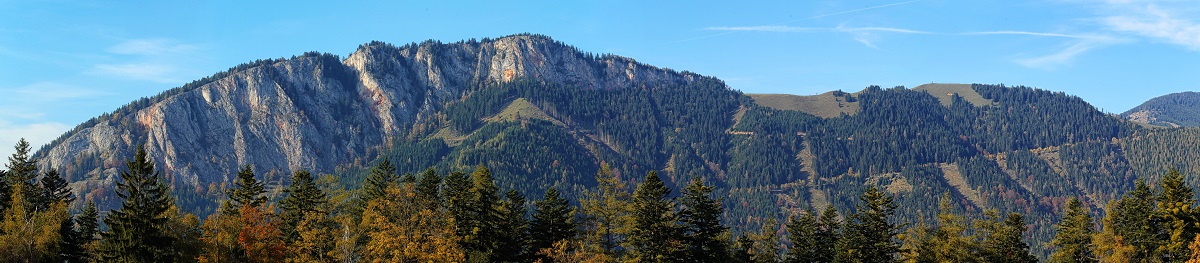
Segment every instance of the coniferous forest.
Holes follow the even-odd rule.
[[[896,216],[897,202],[891,193],[869,186],[856,201],[852,211],[839,211],[832,206],[793,213],[783,223],[771,219],[758,230],[735,233],[720,219],[725,210],[721,200],[713,196],[713,188],[695,177],[677,194],[652,170],[636,185],[626,185],[606,163],[595,172],[596,187],[586,191],[578,200],[569,200],[553,187],[542,196],[526,197],[516,190],[498,188],[489,168],[481,165],[469,171],[440,171],[433,169],[403,174],[386,158],[372,167],[359,188],[348,188],[330,175],[315,175],[303,170],[294,173],[278,198],[270,198],[261,178],[249,164],[238,171],[217,212],[203,219],[179,209],[159,171],[141,147],[126,162],[118,184],[119,208],[101,212],[89,200],[81,211],[68,211],[68,204],[76,200],[60,174],[54,170],[39,171],[36,159],[29,158],[29,145],[22,139],[0,174],[0,191],[6,197],[0,208],[0,254],[4,262],[832,262],[1038,262],[1023,237],[1029,226],[1021,213],[1002,214],[990,209],[982,219],[969,220],[952,205],[949,193],[940,197],[934,222],[910,222]],[[1099,221],[1074,196],[1066,202],[1060,223],[1055,225],[1048,262],[1194,262],[1200,259],[1200,215],[1193,188],[1187,186],[1181,173],[1173,169],[1152,184],[1138,179],[1134,189],[1107,203]]]

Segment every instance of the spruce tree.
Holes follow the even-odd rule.
[[[575,237],[576,231],[576,225],[573,220],[575,209],[569,206],[568,200],[561,198],[559,192],[554,188],[549,188],[545,194],[543,200],[535,202],[535,209],[530,226],[531,244],[531,251],[541,251],[542,249],[551,248],[557,242]],[[542,260],[550,260],[540,255],[539,255]]]
[[[817,235],[819,227],[815,212],[810,209],[798,217],[793,216],[789,221],[786,228],[791,245],[788,251],[784,262],[792,263],[815,262],[823,262],[816,259],[821,255],[817,252],[817,248],[821,245]]]
[[[466,237],[471,236],[476,225],[476,221],[471,211],[471,179],[464,173],[455,171],[447,175],[445,182],[445,202],[447,211],[456,225],[455,228],[456,235],[461,238],[462,246],[466,245]]]
[[[644,182],[639,184],[633,195],[632,227],[628,239],[630,252],[635,259],[641,262],[672,262],[682,248],[682,229],[678,226],[674,202],[669,196],[671,191],[658,176],[657,172],[652,171],[647,174]]]
[[[65,179],[60,175],[56,169],[50,169],[44,173],[39,182],[41,189],[40,197],[36,206],[39,209],[45,209],[58,202],[62,202],[69,205],[75,199]]]
[[[1159,246],[1155,254],[1162,255],[1167,262],[1178,262],[1187,260],[1191,253],[1187,246],[1200,230],[1197,225],[1198,221],[1198,212],[1195,208],[1194,190],[1185,184],[1182,176],[1177,169],[1172,169],[1162,178],[1161,185],[1162,189],[1157,199],[1158,207],[1155,219],[1161,222],[1161,230],[1165,232],[1166,239]]]
[[[86,252],[85,247],[87,240],[84,240],[79,231],[75,229],[75,221],[69,217],[61,222],[58,232],[60,237],[58,246],[59,252],[55,261],[62,262],[87,262],[88,256]]]
[[[99,226],[99,216],[98,211],[94,202],[88,201],[83,210],[80,214],[76,216],[74,220],[77,224],[78,228],[78,237],[83,245],[85,254],[83,258],[83,262],[89,262],[93,257],[92,249],[99,238],[100,231]]]
[[[679,214],[679,220],[684,230],[684,260],[692,262],[725,262],[730,260],[727,243],[721,238],[726,232],[728,228],[721,224],[720,217],[724,211],[719,200],[711,198],[713,188],[704,184],[700,178],[695,178],[684,190],[680,204],[682,208]]]
[[[325,193],[316,186],[313,176],[307,170],[300,170],[293,173],[290,184],[283,192],[287,195],[279,202],[281,210],[280,218],[283,222],[282,231],[287,242],[290,242],[299,237],[296,228],[304,218],[306,213],[316,213],[323,214],[327,212],[322,210],[328,199]]]
[[[753,245],[753,241],[750,240],[748,236],[744,235],[740,235],[734,243],[733,248],[730,254],[732,258],[731,262],[744,263],[754,263],[753,256],[750,252],[751,252]]]
[[[1133,248],[1131,258],[1137,260],[1149,260],[1155,258],[1155,251],[1165,240],[1159,236],[1161,226],[1154,221],[1156,211],[1155,194],[1142,179],[1138,179],[1133,190],[1126,193],[1119,199],[1110,201],[1106,215],[1103,220],[1104,232],[1112,236],[1119,236],[1124,244]]]
[[[525,262],[529,257],[529,221],[526,216],[525,197],[515,190],[510,190],[505,194],[506,199],[502,202],[501,217],[501,221],[498,227],[500,231],[498,241],[497,250],[495,253],[494,261],[499,262]]]
[[[432,167],[423,172],[417,182],[416,191],[419,197],[430,202],[431,203],[436,204],[440,202],[439,188],[442,183],[442,178]]]
[[[984,253],[984,262],[1038,263],[1037,258],[1030,253],[1029,246],[1021,239],[1026,228],[1025,222],[1023,216],[1018,213],[1011,213],[1000,222],[995,222],[989,221],[983,224],[984,238],[981,243]],[[996,212],[990,212],[989,216],[995,216]]]
[[[237,214],[240,208],[247,205],[254,207],[260,206],[266,203],[265,191],[263,183],[255,178],[255,174],[251,166],[247,163],[237,174],[234,183],[234,187],[227,191],[227,195],[229,199],[229,205],[225,207],[226,214],[231,215]]]
[[[386,157],[380,162],[374,167],[373,167],[368,175],[364,180],[361,190],[360,197],[363,203],[385,196],[387,188],[396,184],[400,181],[395,167]]]
[[[116,194],[122,201],[119,209],[111,211],[104,220],[111,230],[104,232],[99,248],[98,260],[109,262],[168,262],[174,259],[171,249],[175,241],[169,233],[164,233],[165,226],[172,216],[166,213],[172,207],[173,199],[169,193],[169,188],[160,181],[160,175],[155,169],[153,162],[149,159],[143,146],[138,146],[133,160],[127,162],[127,170],[120,173],[120,180],[117,184]]]
[[[856,207],[855,213],[849,215],[845,225],[843,236],[838,244],[838,253],[834,261],[843,262],[896,262],[895,256],[900,250],[896,238],[898,234],[898,227],[889,221],[894,214],[896,207],[892,198],[888,193],[881,191],[874,187],[869,187],[860,198],[860,202]]]
[[[470,213],[476,222],[472,231],[472,235],[464,237],[468,242],[467,251],[469,260],[491,259],[491,253],[496,249],[500,220],[498,187],[496,187],[490,171],[487,167],[480,165],[471,174],[472,186],[470,192]]]
[[[37,176],[37,164],[36,160],[31,159],[29,155],[31,149],[29,143],[22,137],[14,147],[16,151],[8,158],[8,162],[6,165],[7,171],[1,181],[0,192],[5,197],[0,203],[0,214],[8,207],[12,205],[7,197],[11,195],[13,187],[18,184],[23,184],[26,186],[22,194],[27,202],[36,205],[40,198],[40,194],[33,179]]]
[[[1049,261],[1056,263],[1097,262],[1093,249],[1091,238],[1094,233],[1092,218],[1077,198],[1071,198],[1066,205],[1064,214],[1061,223],[1056,226],[1056,233],[1050,244],[1057,249],[1050,256]]]

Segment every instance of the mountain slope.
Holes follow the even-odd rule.
[[[1200,155],[1186,149],[1200,145],[1194,129],[1147,130],[1104,113],[1077,97],[1033,88],[975,84],[933,85],[911,89],[870,87],[855,93],[835,92],[813,97],[741,94],[718,79],[641,64],[624,57],[588,54],[543,36],[517,35],[502,38],[444,44],[435,41],[398,46],[375,42],[364,45],[344,59],[328,54],[311,53],[289,59],[257,61],[131,104],[87,122],[37,152],[42,164],[62,170],[83,198],[111,206],[113,178],[132,148],[143,143],[177,190],[183,208],[202,214],[212,211],[232,174],[243,164],[255,165],[269,185],[285,184],[286,174],[302,168],[333,176],[354,185],[371,165],[386,157],[403,172],[419,172],[431,166],[443,172],[465,170],[480,164],[489,166],[499,186],[537,197],[553,186],[572,199],[594,184],[593,175],[603,161],[632,184],[649,170],[658,170],[675,190],[697,176],[714,186],[727,211],[722,219],[737,230],[755,229],[768,218],[784,219],[793,213],[828,204],[847,212],[866,187],[878,187],[896,195],[900,222],[932,222],[940,195],[950,193],[955,207],[978,219],[988,209],[1026,214],[1032,229],[1027,236],[1042,254],[1064,200],[1078,196],[1098,215],[1103,204],[1127,191],[1137,177],[1153,181],[1171,166],[1190,174],[1200,174]]]
[[[1154,98],[1143,103],[1121,114],[1122,117],[1131,121],[1153,125],[1171,127],[1200,127],[1200,92],[1180,92],[1166,95]]]

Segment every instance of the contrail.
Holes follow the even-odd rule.
[[[786,24],[800,21],[809,20],[831,16],[857,12],[881,8],[912,3],[921,1],[923,0],[910,0],[912,1],[907,1],[888,4],[868,7],[857,9],[826,14],[809,17],[777,23],[778,24]],[[725,35],[737,32],[738,31],[728,31],[720,33],[677,41],[673,43],[685,42],[702,39]]]

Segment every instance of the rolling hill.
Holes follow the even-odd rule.
[[[1121,114],[1122,117],[1134,122],[1142,123],[1159,126],[1172,127],[1200,127],[1200,93],[1196,92],[1180,92],[1157,97],[1147,101],[1140,105]]]

